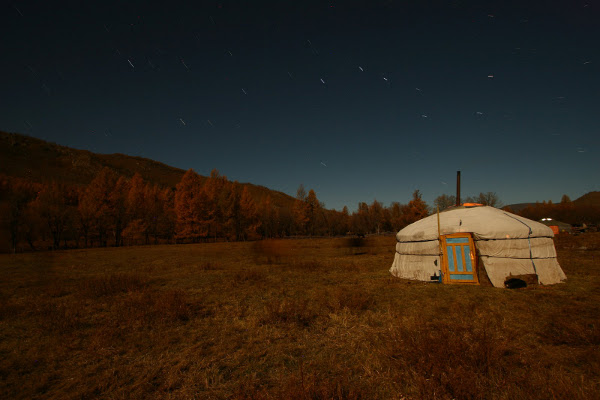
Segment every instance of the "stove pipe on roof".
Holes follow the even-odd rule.
[[[457,171],[457,177],[456,196],[456,206],[460,206],[461,205],[460,190],[460,180],[461,172],[459,171]]]

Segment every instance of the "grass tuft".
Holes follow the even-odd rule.
[[[263,282],[267,280],[267,276],[266,272],[260,269],[256,268],[249,268],[251,269],[246,269],[238,271],[234,274],[232,279],[234,284],[241,283],[252,282],[256,283],[257,282]]]
[[[305,328],[310,326],[316,319],[320,315],[314,303],[310,302],[309,299],[293,299],[285,298],[283,299],[273,299],[265,303],[263,315],[260,319],[260,324],[294,324],[299,327]]]
[[[310,260],[306,261],[296,261],[289,264],[289,269],[293,271],[307,272],[311,272],[320,271],[326,270],[327,266],[323,263],[316,260]]]
[[[118,274],[113,274],[95,277],[85,280],[80,284],[79,293],[83,296],[91,298],[96,298],[104,296],[109,296],[122,293],[140,290],[148,285],[148,280],[136,274],[128,274],[116,273]]]

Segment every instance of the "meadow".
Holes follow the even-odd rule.
[[[270,241],[106,248],[0,255],[0,399],[494,399],[592,399],[600,392],[600,233],[575,236],[560,236],[555,239],[560,264],[568,277],[566,284],[510,290],[479,286],[456,286],[414,282],[393,278],[388,271],[394,258],[394,236],[369,237],[364,247],[349,247],[347,239],[286,239]]]

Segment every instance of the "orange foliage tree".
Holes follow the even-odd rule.
[[[16,252],[19,241],[24,238],[26,239],[32,249],[34,248],[34,243],[38,222],[33,219],[34,213],[31,213],[29,203],[35,198],[37,193],[41,190],[41,186],[26,180],[17,178],[9,178],[3,184],[7,189],[8,211],[6,219],[10,238],[10,247],[13,252]]]
[[[115,246],[122,246],[123,244],[122,232],[126,225],[127,221],[126,205],[127,199],[127,195],[129,191],[129,182],[124,176],[120,176],[115,184],[114,189],[110,192],[109,197],[110,215],[109,213],[110,223],[115,241]]]
[[[121,206],[120,201],[121,193],[114,193],[118,179],[118,175],[105,166],[96,176],[81,194],[78,207],[80,219],[80,224],[84,237],[87,246],[88,235],[93,236],[101,246],[107,246],[110,231],[115,229],[115,206]],[[125,190],[124,185],[122,181],[118,190]]]
[[[200,181],[200,177],[193,169],[189,169],[183,176],[181,180],[177,185],[174,199],[174,203],[176,218],[176,226],[175,231],[177,240],[181,241],[190,240],[196,243],[201,236],[206,236],[206,231],[205,220],[203,210],[206,205],[206,196]]]
[[[305,204],[304,208],[305,212],[307,233],[312,236],[314,235],[317,228],[318,219],[320,215],[321,206],[313,189],[310,189],[308,195],[305,200]]]
[[[375,199],[369,207],[368,214],[369,212],[369,219],[371,226],[370,225],[371,230],[378,234],[380,233],[383,228],[385,223],[384,218],[384,208],[382,204]]]
[[[413,197],[411,201],[407,204],[403,211],[401,220],[404,227],[423,218],[429,215],[429,208],[423,199],[419,190],[415,190],[413,193]]]
[[[229,197],[230,185],[226,177],[221,175],[217,169],[213,169],[209,177],[204,184],[204,190],[206,194],[205,215],[204,214],[205,223],[207,224],[208,234],[216,239],[219,235],[223,235],[226,223]]]
[[[146,205],[147,197],[147,187],[143,180],[142,176],[137,172],[131,179],[129,183],[129,189],[125,200],[125,204],[127,219],[127,224],[122,234],[129,244],[138,244],[141,240],[145,239],[145,243],[148,244],[148,226],[146,225],[147,215],[147,209]]]
[[[240,198],[240,207],[239,205],[240,214],[242,237],[243,240],[252,239],[256,238],[257,230],[261,223],[258,217],[257,209],[255,203],[246,186],[245,186],[242,191]]]
[[[308,211],[306,205],[306,192],[302,183],[297,190],[296,198],[293,205],[292,212],[295,228],[296,233],[302,234],[306,234],[307,224],[309,220],[308,215]]]
[[[64,185],[54,182],[43,187],[32,204],[32,208],[37,214],[48,230],[52,238],[52,249],[58,249],[60,245],[60,241],[64,232],[71,223],[73,216],[70,208],[67,203],[67,189]]]
[[[359,235],[363,235],[370,232],[370,226],[369,209],[368,204],[364,202],[360,202],[358,206],[358,210],[354,213],[353,212],[352,221],[353,231]]]
[[[163,237],[169,242],[175,237],[176,225],[176,215],[174,203],[175,191],[170,188],[164,188],[160,194],[160,206],[161,204],[160,216],[158,219],[157,234]]]
[[[275,207],[272,202],[271,196],[269,194],[259,208],[259,213],[261,222],[260,231],[262,238],[272,238],[277,236],[278,228],[278,211]]]
[[[240,199],[241,197],[241,185],[237,182],[231,182],[227,202],[226,216],[225,231],[227,237],[236,240],[241,240],[243,231],[241,221]]]

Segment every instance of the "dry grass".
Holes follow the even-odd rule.
[[[388,274],[394,251],[394,237],[371,238],[357,250],[342,239],[285,240],[256,243],[228,243],[85,250],[0,256],[0,398],[90,399],[95,398],[226,399],[500,399],[595,398],[600,391],[600,235],[586,235],[556,238],[559,260],[569,278],[566,284],[515,290],[470,286],[446,286],[398,280]]]

